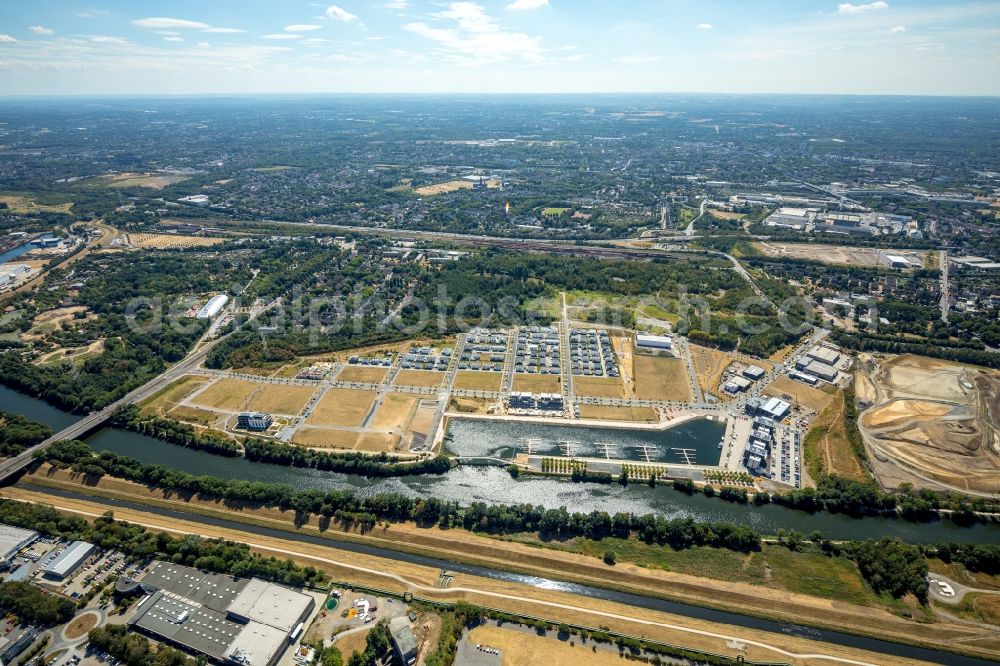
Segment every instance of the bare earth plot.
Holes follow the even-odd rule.
[[[141,403],[142,414],[162,415],[177,406],[180,402],[206,383],[209,378],[198,376],[189,375],[180,378]]]
[[[407,427],[412,418],[419,400],[417,396],[399,393],[390,393],[385,395],[371,423],[371,427],[378,430],[390,430],[399,431]]]
[[[107,187],[142,187],[152,189],[161,189],[170,185],[178,183],[188,179],[189,177],[175,174],[152,174],[130,173],[122,173],[108,177],[109,182]]]
[[[765,394],[784,399],[788,396],[797,403],[820,414],[834,400],[834,394],[791,379],[783,375],[776,378],[769,387],[764,390]]]
[[[845,430],[844,417],[845,406],[843,391],[838,391],[831,403],[816,418],[805,440],[806,461],[810,463],[815,460],[815,464],[810,465],[810,475],[813,476],[817,464],[821,474],[836,475],[861,481],[866,478],[863,467],[852,449]]]
[[[29,197],[14,195],[4,195],[0,197],[0,202],[6,203],[10,212],[16,214],[28,214],[42,212],[71,214],[70,213],[74,203],[52,204],[54,205],[39,204]]]
[[[860,425],[867,444],[873,449],[875,470],[884,486],[892,487],[905,480],[932,487],[938,484],[965,491],[992,493],[1000,492],[1000,451],[998,447],[996,415],[1000,405],[1000,372],[917,356],[905,355],[890,359],[875,369],[871,379],[880,392],[878,403],[862,414]],[[915,475],[917,480],[909,479],[906,475]]]
[[[608,377],[580,377],[574,376],[573,381],[573,390],[576,395],[599,397],[620,398],[625,397],[624,387],[620,379]]]
[[[168,249],[198,247],[207,247],[223,243],[225,239],[194,236],[182,236],[167,234],[154,234],[140,233],[127,235],[128,241],[131,246],[143,249]]]
[[[547,638],[517,630],[490,626],[480,626],[471,631],[468,639],[472,644],[472,648],[478,644],[501,650],[501,666],[518,666],[536,663],[538,655],[544,655],[544,661],[547,666],[617,666],[625,661],[617,652],[600,648],[596,650],[575,640],[572,647],[568,641],[561,641],[554,638]]]
[[[719,386],[724,372],[735,359],[734,355],[717,350],[692,344],[689,345],[692,362],[699,385],[703,391],[717,395],[719,391]]]
[[[325,394],[307,420],[308,425],[321,425],[351,427],[360,427],[375,401],[375,392],[370,391],[347,389],[330,389]]]
[[[246,409],[246,402],[249,397],[260,385],[253,382],[230,378],[224,378],[216,381],[210,386],[193,398],[191,402],[204,407],[235,411]]]
[[[292,438],[292,443],[311,448],[322,448],[352,450],[356,447],[361,435],[361,432],[323,428],[317,428],[303,427],[296,431]]]
[[[657,413],[650,407],[634,407],[584,404],[580,404],[580,417],[585,419],[608,420],[615,420],[633,422],[657,422]]]
[[[810,260],[824,263],[867,267],[888,266],[885,257],[886,251],[869,248],[812,244],[758,242],[753,245],[767,256]],[[927,258],[922,251],[892,250],[892,254],[904,257],[916,268],[923,268]]]
[[[455,379],[454,388],[462,389],[477,390],[499,391],[501,387],[501,373],[493,372],[471,371],[457,371]]]
[[[543,375],[523,374],[519,373],[514,375],[512,386],[512,390],[516,392],[547,393],[558,393],[561,389],[560,375]]]
[[[394,384],[401,386],[420,386],[427,387],[440,386],[444,379],[446,373],[437,371],[427,370],[419,370],[405,369],[398,372],[395,379]]]
[[[295,415],[299,413],[317,389],[311,386],[266,385],[262,386],[249,401],[248,409],[273,414]]]
[[[671,401],[684,401],[688,402],[692,400],[691,391],[683,361],[676,358],[652,356],[636,353],[633,357],[633,369],[635,397],[639,399],[645,399]]]
[[[383,367],[359,366],[345,366],[336,377],[336,381],[366,383],[378,383],[382,381],[388,373],[390,369]]]

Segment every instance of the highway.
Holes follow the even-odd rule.
[[[694,227],[695,223],[703,217],[705,213],[705,209],[708,199],[706,198],[701,201],[699,215],[691,220],[689,224],[686,228],[684,232],[686,236],[690,237],[694,235],[695,231]]]

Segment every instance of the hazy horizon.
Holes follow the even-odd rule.
[[[791,5],[774,0],[689,2],[648,0],[611,4],[594,0],[494,0],[466,1],[402,0],[272,3],[260,0],[205,3],[152,1],[138,5],[118,0],[93,5],[59,0],[44,0],[35,4],[11,3],[0,8],[0,81],[4,96],[158,96],[360,94],[782,94],[994,97],[1000,95],[1000,2],[911,0],[807,0]]]

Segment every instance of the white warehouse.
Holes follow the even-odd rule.
[[[672,349],[672,340],[670,337],[637,333],[635,336],[635,343],[637,347],[656,349]]]
[[[217,315],[225,306],[228,302],[229,296],[225,294],[218,294],[209,300],[196,314],[196,319],[211,319]]]

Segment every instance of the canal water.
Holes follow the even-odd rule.
[[[920,524],[892,518],[855,518],[823,512],[812,515],[775,505],[756,507],[735,504],[697,494],[691,497],[665,486],[585,484],[550,478],[513,480],[502,467],[459,466],[445,474],[380,479],[251,462],[241,458],[228,458],[185,448],[135,433],[104,427],[87,439],[93,448],[131,456],[145,463],[161,464],[190,473],[224,478],[287,484],[297,489],[344,489],[364,495],[393,491],[412,497],[434,497],[466,504],[476,501],[498,504],[529,503],[550,508],[564,507],[573,512],[607,511],[612,512],[656,513],[668,518],[691,517],[697,520],[730,521],[745,524],[764,534],[776,534],[779,529],[794,530],[808,536],[814,529],[829,539],[858,539],[899,537],[913,543],[931,543],[949,541],[1000,544],[1000,523],[980,524],[965,529],[945,520]],[[0,409],[26,416],[59,429],[79,419],[38,400],[0,386]],[[490,443],[466,442],[455,435],[453,446],[488,447]]]
[[[0,264],[11,261],[35,248],[36,247],[27,242],[26,244],[13,248],[0,254]]]
[[[681,464],[688,463],[713,466],[718,464],[721,453],[719,445],[725,435],[725,424],[719,421],[701,418],[679,424],[666,430],[645,430],[602,427],[588,427],[508,421],[458,418],[451,420],[446,441],[446,450],[458,456],[511,458],[530,441],[532,454],[562,456],[565,446],[575,457],[602,458],[607,457],[625,460]]]

